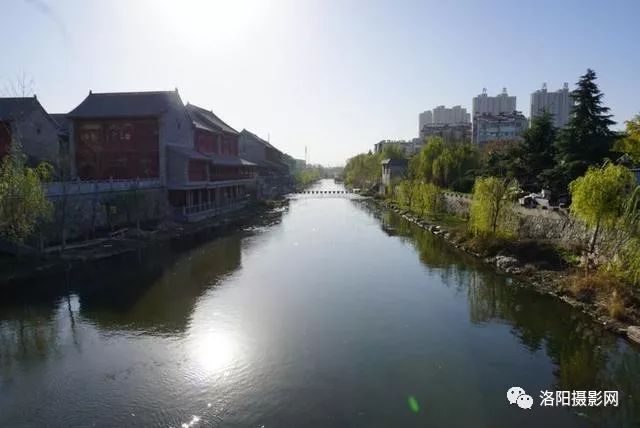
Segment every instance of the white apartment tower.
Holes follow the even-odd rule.
[[[419,135],[423,128],[426,124],[433,124],[433,115],[431,110],[427,110],[419,114],[419,124],[418,135]]]
[[[463,108],[459,105],[447,108],[443,105],[433,108],[433,124],[439,125],[446,124],[452,125],[453,124],[466,123],[470,123],[470,116],[467,112],[465,108]]]
[[[473,98],[472,111],[473,116],[486,114],[497,115],[504,113],[510,114],[516,111],[516,96],[509,96],[505,87],[500,95],[492,96],[488,96],[486,88],[483,88],[483,93]]]
[[[544,83],[541,89],[537,90],[531,94],[531,108],[530,113],[532,118],[539,115],[545,110],[553,115],[554,125],[559,128],[563,127],[568,123],[570,114],[574,104],[569,91],[568,83],[564,83],[563,88],[554,92],[548,92],[546,83]]]

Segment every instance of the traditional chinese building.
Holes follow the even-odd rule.
[[[238,208],[245,202],[249,192],[255,183],[256,165],[238,156],[239,148],[239,133],[223,121],[211,111],[188,103],[186,109],[189,115],[193,131],[193,141],[190,147],[169,144],[168,169],[169,202],[183,219],[194,221],[213,215]]]
[[[0,159],[8,154],[12,143],[19,143],[24,153],[27,157],[28,163],[32,165],[45,161],[58,169],[60,154],[59,125],[45,110],[35,96],[33,97],[7,98],[0,98]]]
[[[167,190],[167,197],[173,213],[180,220],[195,221],[237,208],[244,199],[254,175],[254,164],[238,158],[238,133],[210,111],[191,105],[185,106],[176,90],[152,92],[106,93],[90,93],[86,99],[67,116],[74,161],[73,175],[82,181],[110,183],[107,189],[113,188],[113,183],[131,184],[131,188],[146,188],[159,187]]]
[[[270,143],[247,130],[243,129],[240,133],[239,140],[239,150],[240,156],[256,164],[258,181],[257,183],[259,196],[268,198],[283,194],[291,190],[293,183],[289,165],[287,163],[284,154]]]
[[[379,191],[380,194],[384,195],[391,190],[394,181],[403,178],[407,172],[408,162],[406,159],[386,159],[381,162],[381,181]]]

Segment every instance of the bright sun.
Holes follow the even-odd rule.
[[[171,32],[176,36],[194,43],[205,42],[209,45],[214,44],[225,47],[231,45],[246,34],[263,14],[267,2],[263,0],[155,0],[150,3],[150,7],[159,14],[167,31]]]

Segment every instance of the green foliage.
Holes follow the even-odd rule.
[[[444,196],[440,188],[436,185],[432,183],[416,183],[416,196],[414,205],[414,209],[423,216],[438,217],[445,212],[445,205]]]
[[[296,185],[300,186],[305,187],[318,180],[322,177],[322,173],[321,168],[317,167],[309,167],[296,171],[295,176]]]
[[[403,209],[411,211],[416,214],[422,216],[427,216],[435,218],[440,216],[445,210],[444,196],[441,189],[433,183],[424,183],[416,181],[407,180],[403,180],[394,187],[393,199]]]
[[[595,83],[596,75],[593,70],[588,69],[585,75],[581,76],[576,88],[571,95],[575,103],[569,123],[560,133],[555,145],[557,153],[556,158],[557,164],[554,170],[545,172],[545,177],[550,188],[556,192],[561,193],[566,189],[567,184],[585,173],[589,166],[601,165],[609,153],[617,135],[608,128],[615,124],[608,113],[610,109],[602,105],[603,94]]]
[[[584,221],[587,225],[593,227],[594,231],[589,249],[593,253],[597,240],[598,234],[601,228],[611,228],[617,224],[624,211],[626,199],[636,183],[632,173],[624,166],[607,163],[603,168],[590,168],[585,175],[571,182],[569,186],[572,197],[571,213]]]
[[[612,227],[617,223],[623,212],[626,200],[635,183],[635,179],[632,173],[623,166],[609,163],[603,167],[599,168],[591,167],[584,176],[578,178],[570,183],[570,189],[572,198],[571,213],[592,227]]]
[[[385,159],[405,159],[406,157],[405,153],[401,147],[394,145],[384,145],[382,152],[378,156],[381,161]]]
[[[495,141],[487,143],[483,146],[481,152],[482,163],[481,176],[492,176],[513,179],[519,175],[521,166],[520,163],[520,158],[522,151],[518,141],[512,140],[506,140],[502,141]]]
[[[526,130],[523,136],[523,140],[517,147],[512,168],[513,175],[518,181],[522,188],[532,191],[539,191],[543,186],[543,182],[540,176],[544,170],[554,166],[554,161],[555,149],[554,144],[557,137],[557,129],[554,127],[552,115],[544,111],[543,114],[532,119],[530,128]]]
[[[627,281],[637,286],[640,286],[640,186],[636,186],[632,193],[624,200],[621,226],[626,232],[630,234],[630,239],[623,245],[618,258],[612,265],[614,272]]]
[[[416,195],[416,185],[413,181],[407,180],[402,180],[394,187],[393,192],[393,196],[396,203],[403,209],[407,210],[411,210],[414,205],[414,199]]]
[[[450,187],[458,191],[466,192],[470,190],[475,171],[479,166],[479,155],[477,149],[469,144],[446,143],[441,137],[433,137],[428,139],[418,155],[413,157],[409,163],[410,175],[416,179],[435,184],[442,187]]]
[[[369,153],[360,154],[353,157],[348,160],[344,170],[345,184],[355,187],[369,187],[378,182],[381,177],[381,161],[382,159],[380,155],[369,152]]]
[[[632,120],[626,122],[626,130],[624,138],[617,141],[615,145],[615,150],[622,153],[629,155],[634,163],[639,164],[640,162],[640,115],[636,115]]]
[[[14,143],[8,156],[4,157],[0,165],[0,237],[18,243],[22,242],[33,233],[39,221],[48,218],[52,211],[50,202],[46,198],[42,185],[42,182],[48,179],[52,172],[50,164],[42,163],[34,168],[26,166],[25,157],[18,143]]]
[[[516,184],[508,180],[496,177],[476,178],[473,191],[473,198],[470,209],[470,214],[469,227],[473,234],[477,236],[505,236],[510,234],[510,224],[513,207],[513,191]]]

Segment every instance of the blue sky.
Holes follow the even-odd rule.
[[[183,100],[210,108],[235,128],[255,131],[295,157],[303,158],[306,144],[313,162],[341,165],[351,155],[368,150],[380,139],[416,137],[418,112],[443,104],[470,107],[472,97],[486,87],[491,95],[505,87],[517,97],[518,108],[528,115],[530,93],[546,81],[550,89],[558,89],[566,80],[572,86],[588,67],[595,69],[608,106],[619,123],[640,112],[640,57],[638,53],[640,1],[459,0],[455,1],[301,0],[4,0],[0,38],[5,41],[0,69],[0,84],[23,72],[34,78],[37,96],[50,112],[69,112],[90,91],[160,90],[178,87]]]

